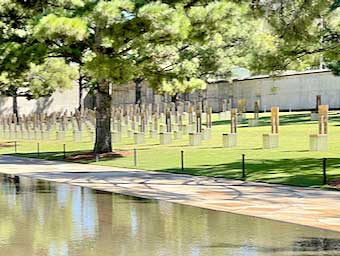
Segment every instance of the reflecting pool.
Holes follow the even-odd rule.
[[[272,255],[340,255],[340,233],[322,230],[267,220],[186,206],[153,200],[148,200],[101,192],[85,188],[54,183],[26,178],[10,179],[3,175],[0,179],[0,255],[11,256],[38,256],[42,255],[55,256],[110,256],[122,255],[133,256],[153,255],[162,256],[169,255],[173,256],[182,255],[198,256],[241,255],[253,256]]]

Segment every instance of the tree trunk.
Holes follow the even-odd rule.
[[[108,81],[101,81],[98,85],[96,96],[96,138],[95,145],[94,149],[95,153],[103,153],[112,152],[111,129],[111,104],[112,104],[111,100],[110,87]]]
[[[142,87],[141,82],[144,80],[140,78],[138,78],[134,80],[135,84],[135,104],[140,104],[141,102],[141,93]]]
[[[78,110],[81,112],[79,113],[83,113],[84,108],[83,101],[83,76],[82,78],[80,67],[79,70],[79,76],[80,74],[78,82],[79,88],[79,93],[78,98],[79,96],[79,101]]]
[[[19,116],[18,107],[17,97],[17,93],[15,92],[12,97],[13,101],[12,107],[13,109],[13,113],[15,116],[18,124],[19,120]]]
[[[178,93],[177,93],[173,95],[171,95],[171,102],[176,103],[177,101]]]

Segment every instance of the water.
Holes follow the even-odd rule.
[[[101,192],[79,187],[53,183],[25,178],[16,181],[0,176],[0,256],[38,256],[42,255],[55,256],[110,256],[122,255],[135,256],[152,255],[163,256],[168,255],[175,256],[180,255],[201,256],[206,255],[221,256],[230,255],[234,256],[243,255],[251,256],[274,255],[340,255],[340,233],[333,232],[250,217],[196,208],[152,200],[147,200]]]

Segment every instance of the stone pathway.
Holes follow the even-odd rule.
[[[331,230],[340,232],[340,192],[332,191],[323,191],[318,189],[304,188],[229,180],[220,178],[212,178],[129,169],[70,163],[4,156],[0,156],[0,172],[10,174],[22,175],[51,181],[60,182],[128,195],[152,199],[156,199],[216,210],[259,217]]]

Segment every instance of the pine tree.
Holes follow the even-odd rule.
[[[15,12],[15,17],[5,17],[0,25],[9,28],[16,27],[16,18],[21,22],[20,29],[25,35],[24,39],[28,46],[38,48],[40,51],[30,51],[23,64],[29,67],[30,63],[42,62],[49,57],[64,57],[70,62],[75,62],[80,65],[82,73],[90,79],[96,93],[96,139],[94,151],[100,153],[112,151],[110,122],[111,116],[111,92],[112,88],[137,79],[145,79],[149,85],[159,91],[173,94],[205,88],[206,80],[215,76],[216,71],[219,75],[228,76],[232,68],[239,65],[247,66],[250,60],[249,49],[251,36],[256,29],[247,19],[253,20],[249,13],[249,3],[229,0],[210,1],[202,0],[167,0],[159,1],[137,0],[116,0],[112,1],[96,0],[75,0],[31,1],[0,0],[0,14]],[[9,36],[8,43],[16,42],[14,36]],[[3,63],[10,63],[12,55],[8,55],[8,60]],[[5,44],[0,43],[0,49],[6,49]],[[19,66],[8,66],[15,71]],[[8,30],[3,28],[4,35],[8,34]]]

